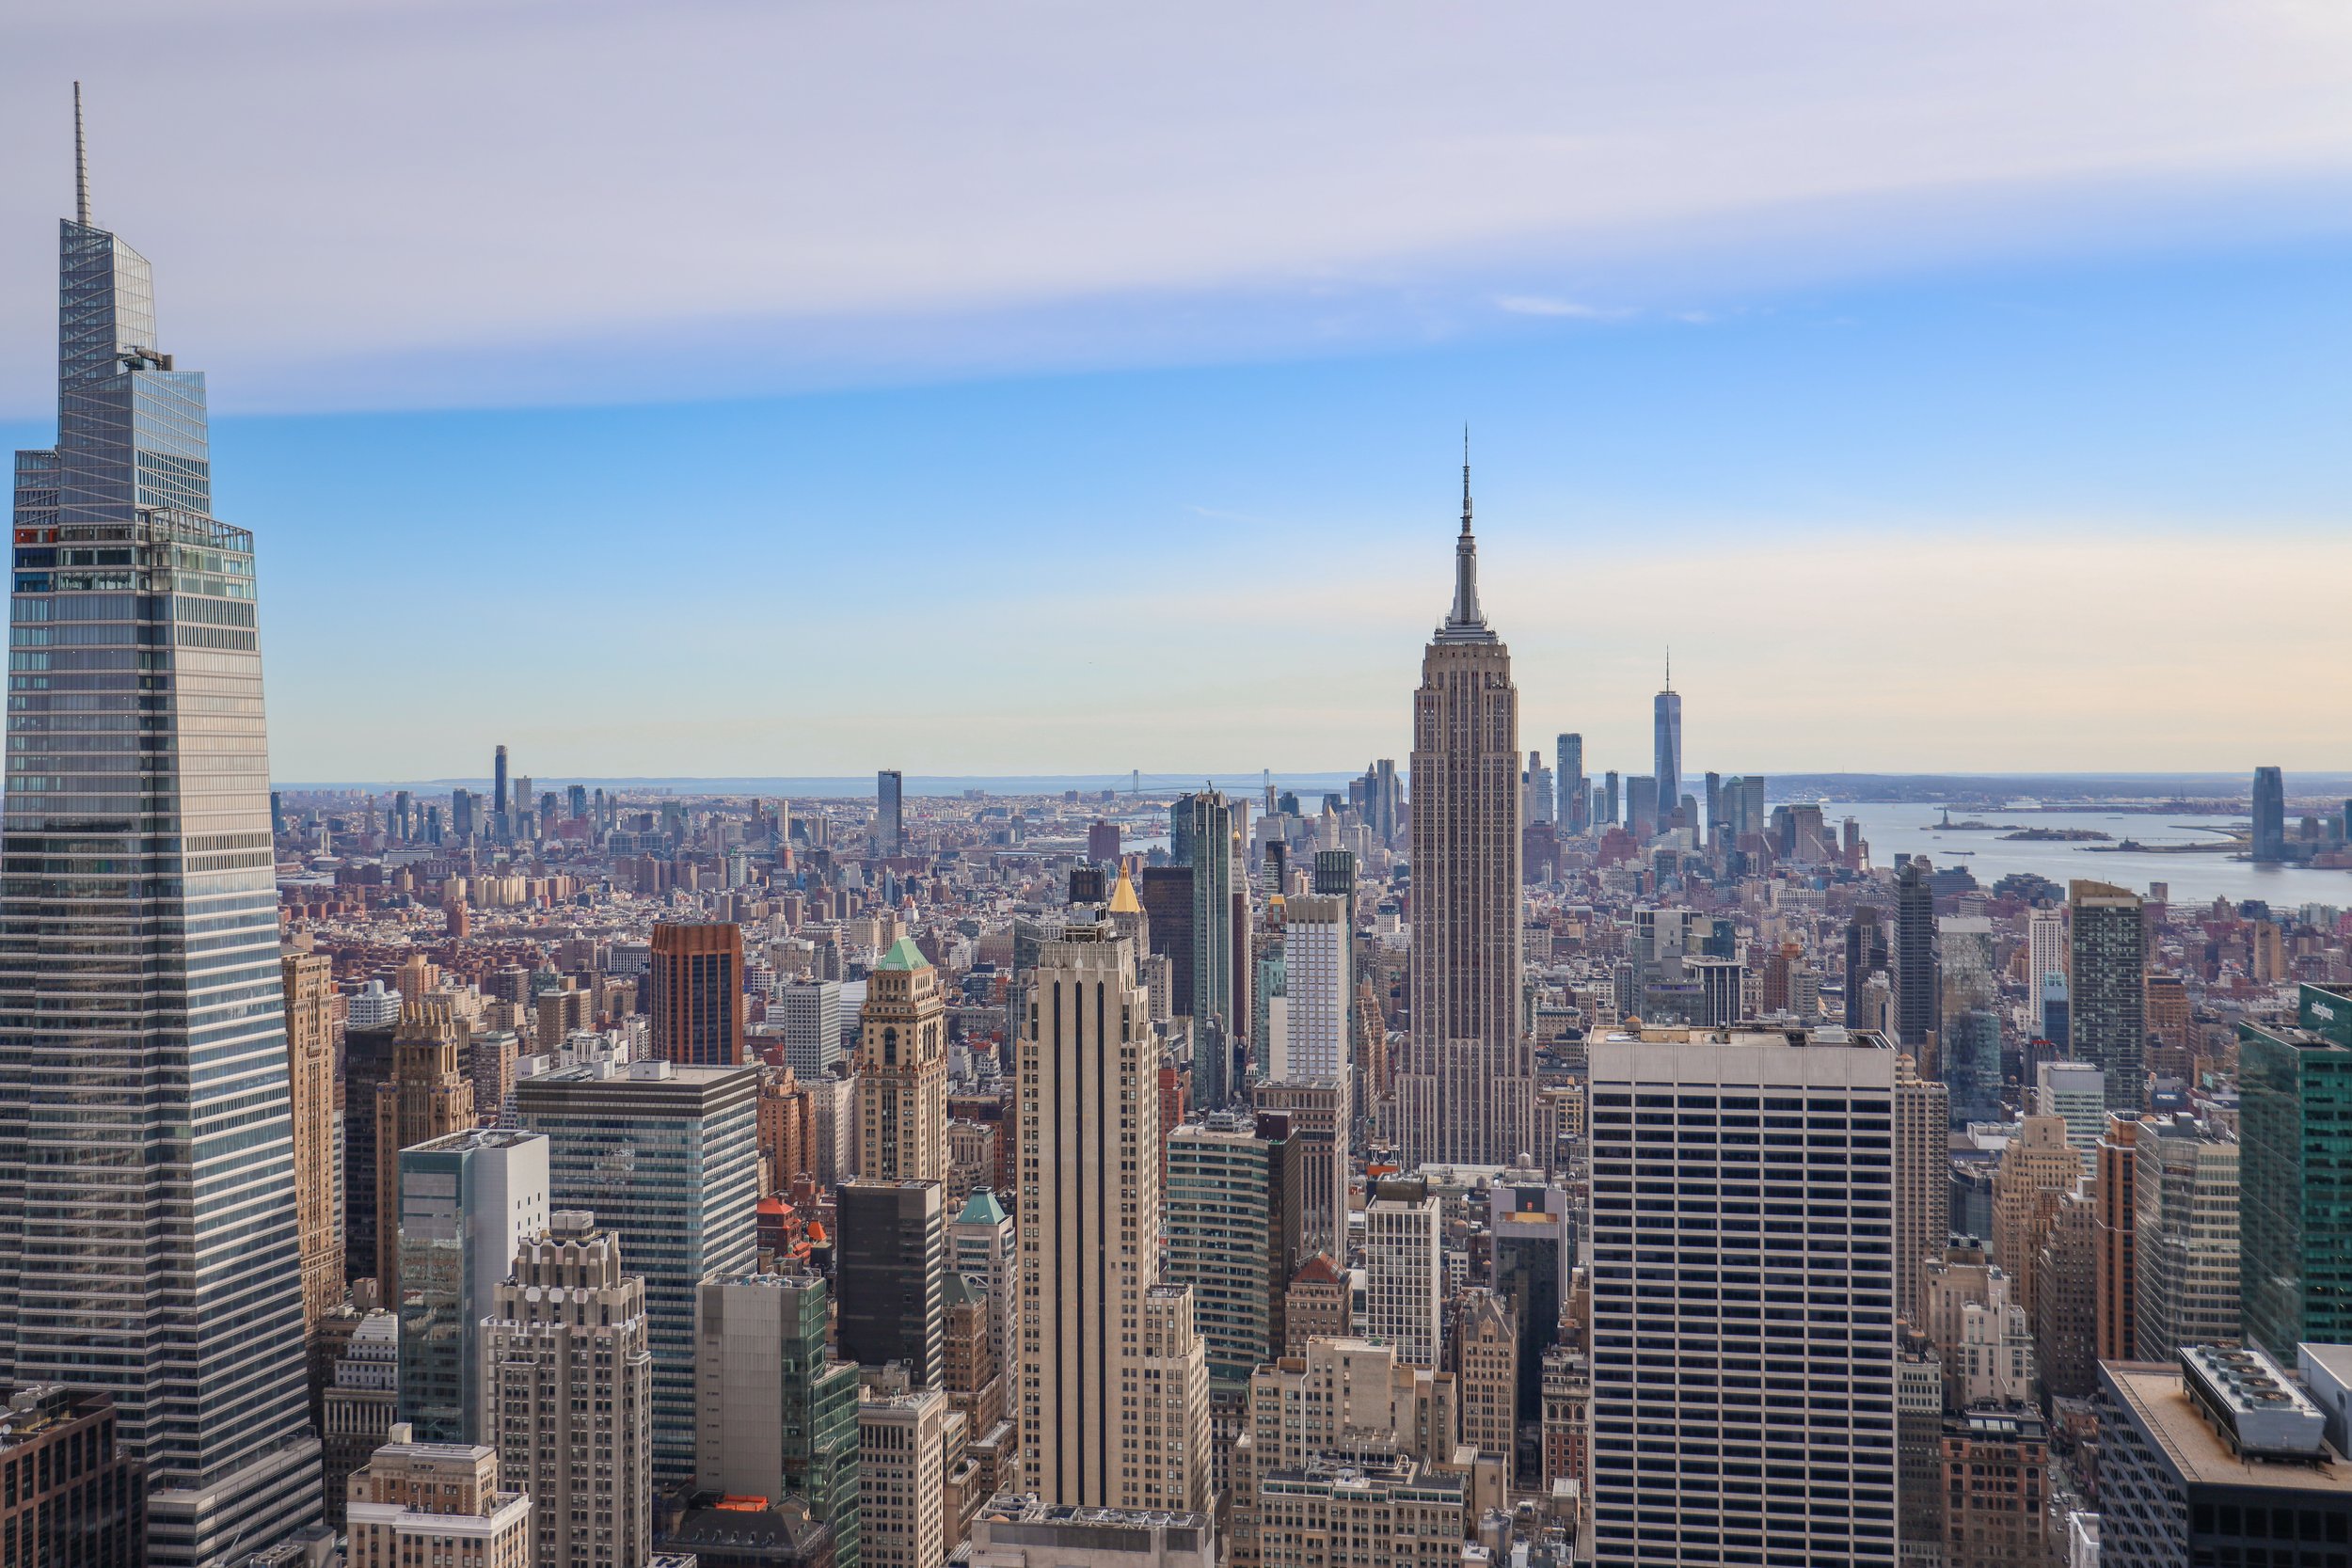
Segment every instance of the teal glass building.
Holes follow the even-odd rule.
[[[2296,1027],[2240,1023],[2240,1275],[2244,1338],[2289,1361],[2300,1342],[2343,1343],[2352,1339],[2352,990],[2306,983],[2300,989]]]

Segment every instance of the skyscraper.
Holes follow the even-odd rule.
[[[2296,1026],[2241,1021],[2239,1025],[2240,1138],[2240,1298],[2244,1340],[2284,1357],[2302,1342],[2341,1344],[2352,1338],[2352,1120],[2345,1114],[2352,1093],[2352,991],[2306,984],[2300,988]]]
[[[743,957],[741,927],[729,923],[663,922],[654,927],[650,972],[651,1052],[661,1060],[702,1066],[734,1066],[743,1062]]]
[[[500,744],[495,748],[492,801],[493,817],[504,821],[511,808],[509,786],[509,758],[507,745]]]
[[[1424,651],[1422,683],[1414,696],[1410,823],[1409,1055],[1399,1084],[1399,1133],[1405,1162],[1504,1164],[1532,1147],[1534,1072],[1532,1046],[1518,1024],[1523,954],[1518,700],[1507,650],[1479,609],[1467,460],[1453,606]]]
[[[947,1253],[946,1189],[939,1180],[858,1179],[842,1183],[835,1191],[838,1243],[834,1283],[837,1295],[837,1346],[842,1356],[869,1368],[899,1363],[915,1387],[941,1388],[945,1353],[945,1285]]]
[[[333,962],[324,955],[289,953],[281,959],[281,980],[286,1014],[287,1054],[294,1155],[294,1186],[297,1213],[306,1335],[341,1301],[344,1291],[342,1238],[336,1207],[336,1051],[332,1036]]]
[[[400,1416],[423,1441],[441,1443],[496,1441],[481,1428],[481,1327],[524,1239],[547,1228],[549,1212],[549,1142],[544,1135],[471,1127],[399,1151],[400,1344]]]
[[[2254,769],[2251,806],[2251,856],[2257,863],[2277,863],[2284,858],[2285,818],[2282,770],[2278,767],[2265,766]]]
[[[714,1274],[699,1283],[696,1323],[698,1414],[694,1426],[697,1484],[708,1491],[777,1502],[793,1494],[806,1500],[814,1516],[831,1528],[835,1562],[851,1563],[861,1560],[859,1370],[855,1363],[833,1358],[828,1342],[829,1289],[820,1274]]]
[[[947,1062],[944,1001],[937,972],[911,939],[901,938],[882,958],[868,977],[856,1067],[859,1103],[859,1173],[868,1179],[944,1180],[946,1177]]]
[[[2070,1032],[2072,1056],[2104,1070],[2108,1109],[2134,1114],[2146,1104],[2146,1048],[2145,1008],[2146,935],[2141,898],[2123,888],[2077,879],[2071,883]]]
[[[1862,1011],[1865,988],[1871,974],[1887,970],[1890,960],[1886,933],[1876,907],[1859,906],[1851,913],[1845,933],[1845,969],[1843,990],[1844,1022],[1849,1029],[1866,1026]]]
[[[1014,1316],[1023,1489],[1058,1505],[1125,1507],[1140,1491],[1120,1456],[1121,1400],[1138,1395],[1144,1293],[1157,1284],[1161,1207],[1158,1051],[1128,942],[1104,939],[1103,927],[1078,927],[1042,948],[1017,1047],[1020,1273]]]
[[[877,814],[874,847],[881,856],[893,857],[902,853],[904,842],[903,826],[903,775],[898,769],[884,769],[877,772]]]
[[[1671,665],[1669,657],[1663,688],[1654,698],[1653,730],[1654,747],[1654,777],[1659,825],[1661,832],[1668,826],[1681,798],[1682,720],[1680,696],[1671,688]]]
[[[1583,742],[1581,733],[1565,733],[1557,736],[1555,784],[1559,803],[1558,816],[1565,832],[1580,834],[1590,830],[1590,792],[1583,768]]]
[[[1233,816],[1224,795],[1211,790],[1179,797],[1172,809],[1171,854],[1191,871],[1192,986],[1188,1010],[1194,1022],[1193,1105],[1204,1109],[1222,1107],[1232,1093],[1230,1042],[1235,1030],[1232,900]]]
[[[1914,1056],[1923,1076],[1940,1079],[1940,1062],[1934,1036],[1941,1009],[1940,981],[1937,969],[1938,939],[1932,889],[1928,879],[1931,867],[1927,859],[1915,855],[1904,864],[1898,877],[1893,958],[1898,1045]]]
[[[202,1564],[276,1543],[319,1517],[318,1443],[308,1423],[299,1244],[250,533],[212,517],[205,378],[159,350],[149,262],[89,218],[77,94],[77,212],[60,227],[57,445],[16,453],[8,789],[0,845],[13,872],[0,889],[0,1375],[16,1383],[97,1386],[113,1396],[122,1448],[147,1465],[151,1563]]]

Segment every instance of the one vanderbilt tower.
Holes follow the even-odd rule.
[[[1507,649],[1479,610],[1467,445],[1453,606],[1425,649],[1422,680],[1414,698],[1410,787],[1409,1060],[1399,1085],[1399,1132],[1406,1164],[1503,1164],[1532,1148],[1534,1074],[1532,1049],[1518,1022],[1522,963],[1518,696]]]
[[[146,1461],[151,1563],[195,1566],[242,1560],[321,1516],[319,1446],[308,1427],[296,1213],[251,535],[213,518],[204,379],[160,349],[148,261],[91,219],[76,87],[77,215],[61,225],[57,444],[16,453],[6,801],[0,868],[0,1382],[93,1386],[113,1394],[124,1446]]]

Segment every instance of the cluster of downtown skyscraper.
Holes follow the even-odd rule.
[[[1528,752],[1508,648],[1481,608],[1467,463],[1451,594],[1411,696],[1409,750],[1313,804],[1279,789],[922,797],[888,769],[866,802],[533,785],[498,747],[489,791],[270,792],[250,536],[213,517],[203,380],[160,348],[147,262],[88,214],[61,225],[57,444],[16,455],[0,984],[0,1564],[836,1567],[1395,1568],[2116,1562],[2352,1568],[2352,927],[2332,905],[2174,907],[2167,890],[1872,862],[1856,825],[1739,775],[1685,793],[1681,695],[1657,694],[1649,774],[1588,776],[1581,736]],[[2255,774],[2248,858],[2302,873],[2342,863],[2344,818],[2290,820],[2283,776]]]

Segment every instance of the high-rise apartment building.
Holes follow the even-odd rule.
[[[333,1031],[333,961],[325,955],[288,953],[281,958],[281,985],[285,1009],[290,1116],[293,1131],[294,1193],[306,1335],[342,1300],[344,1288],[344,1263],[336,1187],[336,1056]]]
[[[1479,609],[1467,460],[1453,607],[1427,646],[1413,706],[1408,1054],[1398,1083],[1397,1126],[1404,1163],[1506,1164],[1532,1147],[1534,1073],[1532,1045],[1520,1025],[1523,943],[1518,773],[1518,701],[1507,649]]]
[[[2071,922],[2069,981],[2071,1054],[2104,1070],[2108,1109],[2134,1114],[2147,1104],[2145,1016],[2146,930],[2141,898],[2123,888],[2078,879],[2070,883],[2069,903]]]
[[[2027,911],[2027,994],[2038,998],[2046,980],[2053,974],[2062,977],[2067,974],[2069,960],[2064,912],[2061,909],[2037,907]]]
[[[2045,1060],[2036,1067],[2033,1109],[2041,1114],[2059,1117],[2067,1125],[2067,1140],[2082,1157],[2086,1173],[2095,1175],[2097,1146],[2106,1128],[2109,1114],[2106,1108],[2104,1073],[2088,1063]]]
[[[521,1242],[548,1225],[549,1141],[536,1133],[470,1128],[404,1149],[399,1154],[400,1219],[401,1418],[424,1443],[469,1443],[485,1440],[481,1425],[482,1322],[489,1314]]]
[[[642,1278],[623,1273],[620,1240],[583,1212],[556,1211],[543,1231],[523,1239],[483,1328],[482,1440],[498,1449],[501,1472],[534,1496],[532,1563],[565,1568],[637,1568],[650,1556],[653,1493],[651,1463],[651,1361]]]
[[[841,1356],[868,1368],[901,1365],[914,1388],[940,1388],[945,1370],[945,1280],[948,1262],[944,1184],[935,1180],[859,1179],[843,1183],[835,1192],[837,1244],[834,1284],[838,1303],[836,1340]]]
[[[859,1173],[867,1180],[944,1181],[947,1174],[947,1064],[946,1004],[937,971],[909,938],[900,938],[884,955],[868,976],[855,1071],[859,1107]]]
[[[743,955],[741,927],[732,923],[664,922],[654,926],[650,972],[651,1054],[658,1059],[694,1066],[736,1066],[743,1062]]]
[[[149,262],[89,217],[85,176],[75,215],[59,226],[58,441],[15,456],[12,678],[0,846],[16,870],[0,892],[0,1381],[100,1388],[112,1396],[122,1451],[146,1465],[151,1563],[208,1565],[318,1520],[317,1444],[308,1423],[296,1149],[289,1107],[252,536],[212,516],[205,380],[161,350]]]
[[[904,852],[903,793],[903,774],[898,769],[884,769],[877,772],[877,811],[875,833],[875,847],[880,856],[895,857]]]
[[[2252,784],[2250,846],[2252,857],[2258,863],[2277,863],[2285,857],[2285,813],[2282,770],[2277,767],[2265,766],[2255,768]]]
[[[1261,1113],[1280,1117],[1289,1122],[1289,1139],[1297,1148],[1299,1165],[1300,1256],[1321,1251],[1340,1255],[1346,1251],[1348,1182],[1353,1164],[1351,1129],[1353,1114],[1350,1076],[1269,1081],[1256,1085],[1251,1100]]]
[[[652,1360],[654,1469],[657,1484],[667,1487],[693,1479],[695,1459],[695,1320],[697,1286],[707,1274],[741,1272],[755,1262],[757,1148],[755,1116],[756,1073],[749,1068],[696,1067],[653,1061],[562,1069],[523,1079],[516,1088],[516,1122],[548,1138],[551,1208],[588,1212],[625,1241],[630,1270],[644,1279]]]
[[[1640,1037],[1603,1034],[1592,1042],[1593,1505],[1596,1564],[1720,1563],[1774,1552],[1804,1561],[1885,1565],[1896,1562],[1894,1261],[1889,1245],[1897,1199],[1892,1146],[1897,1051],[1879,1035],[1644,1029]],[[1674,1227],[1657,1225],[1651,1194],[1663,1182],[1712,1196],[1678,1198]],[[1677,1369],[1670,1385],[1636,1363],[1671,1354]],[[1674,1142],[1642,1135],[1673,1117]],[[1673,1472],[1645,1462],[1654,1452],[1677,1455]]]
[[[2061,1204],[2078,1191],[2085,1177],[2079,1157],[2068,1143],[2066,1122],[2054,1116],[2026,1116],[2017,1135],[2005,1148],[1994,1177],[1993,1257],[2015,1283],[2014,1299],[2031,1320],[2036,1312],[2040,1253]]]
[[[1418,1178],[1391,1178],[1376,1182],[1365,1212],[1365,1266],[1367,1274],[1363,1333],[1395,1346],[1400,1359],[1416,1366],[1437,1367],[1442,1339],[1442,1313],[1446,1284],[1441,1199]]]
[[[1576,733],[1566,733],[1557,736],[1555,779],[1559,803],[1558,816],[1564,831],[1571,834],[1581,834],[1590,831],[1590,787],[1584,773],[1582,736]]]
[[[2136,1320],[2137,1259],[2135,1229],[2137,1217],[2137,1141],[2142,1127],[2137,1117],[2111,1115],[2095,1150],[2095,1170],[2091,1191],[2095,1205],[2093,1221],[2095,1327],[2094,1351],[2097,1360],[2127,1362],[2139,1360]]]
[[[496,1449],[485,1445],[416,1442],[405,1423],[395,1426],[389,1439],[349,1481],[347,1560],[357,1568],[405,1568],[412,1564],[448,1564],[472,1568],[527,1568],[533,1562],[531,1528],[532,1499],[519,1479],[502,1485]]]
[[[1023,1451],[1022,1489],[1064,1505],[1127,1507],[1138,1490],[1121,1438],[1123,1401],[1136,1397],[1145,1293],[1157,1284],[1161,1198],[1158,1053],[1131,945],[1094,927],[1075,927],[1041,950],[1017,1046],[1019,1293],[1015,1304],[1017,1421]]]
[[[780,1502],[788,1496],[804,1499],[816,1518],[831,1528],[835,1562],[853,1565],[860,1560],[860,1497],[859,1369],[855,1363],[833,1358],[829,1343],[829,1291],[821,1275],[713,1275],[699,1284],[695,1482],[707,1492]]]
[[[1282,1081],[1345,1077],[1350,1073],[1349,1010],[1354,990],[1351,900],[1338,896],[1305,895],[1287,898],[1283,911],[1282,940],[1288,1025],[1269,1064],[1268,1077]]]

